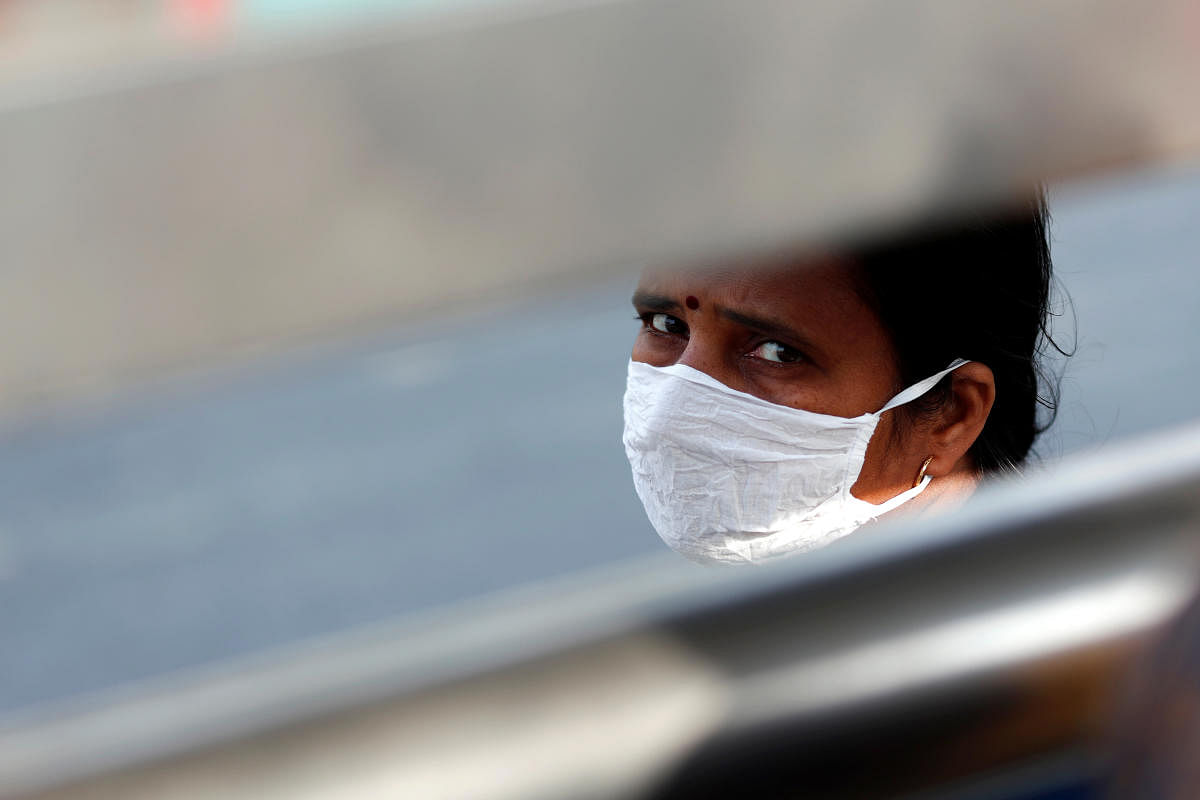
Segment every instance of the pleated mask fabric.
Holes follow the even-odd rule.
[[[624,444],[638,495],[654,528],[668,546],[701,563],[757,563],[822,547],[917,496],[930,482],[927,476],[917,486],[878,506],[856,498],[849,492],[861,473],[867,446],[883,412],[918,398],[966,361],[958,360],[941,372],[901,392],[878,412],[847,418],[788,408],[727,387],[707,374],[682,364],[661,367],[630,361],[624,398]]]

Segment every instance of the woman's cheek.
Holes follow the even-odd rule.
[[[676,362],[683,348],[669,337],[655,334],[646,330],[641,330],[636,337],[632,353],[633,360],[657,366],[667,366]]]
[[[823,394],[817,386],[810,371],[803,365],[790,365],[783,368],[756,364],[744,371],[748,385],[753,387],[750,393],[774,403],[797,409],[830,414],[831,399]]]

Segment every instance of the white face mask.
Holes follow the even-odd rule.
[[[655,529],[670,547],[700,562],[759,562],[824,546],[916,496],[928,485],[930,478],[878,506],[856,498],[850,492],[862,469],[867,446],[883,412],[917,399],[965,361],[958,360],[941,372],[901,392],[878,412],[849,419],[785,407],[730,388],[704,373],[684,365],[661,367],[630,361],[624,403],[624,443],[637,492]]]

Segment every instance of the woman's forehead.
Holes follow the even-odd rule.
[[[674,299],[682,304],[685,296],[694,296],[709,303],[749,305],[760,310],[769,309],[782,313],[800,313],[808,315],[820,310],[841,314],[870,311],[858,292],[852,265],[830,257],[821,259],[767,261],[749,264],[728,264],[716,266],[658,267],[647,269],[643,274],[638,288],[641,292]]]

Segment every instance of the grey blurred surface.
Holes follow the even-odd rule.
[[[0,439],[0,710],[8,711],[277,645],[628,557],[662,551],[631,490],[620,445],[620,397],[628,348],[635,326],[628,303],[632,272],[584,290],[534,293],[516,308],[459,316],[448,314],[363,341],[303,352],[241,369],[161,383],[134,400],[50,418]],[[1196,417],[1200,352],[1197,330],[1200,168],[1128,175],[1054,194],[1055,260],[1080,320],[1078,353],[1066,369],[1062,415],[1043,449],[1048,458]]]
[[[294,37],[247,34],[180,52],[114,45],[116,64],[67,63],[50,75],[0,72],[0,417],[21,416],[51,400],[118,393],[150,376],[367,328],[389,316],[445,308],[546,279],[581,280],[610,264],[736,250],[887,227],[1011,198],[1038,180],[1159,158],[1200,146],[1200,106],[1193,102],[1200,57],[1193,0],[1092,0],[807,0],[510,0],[468,7],[453,3]]]
[[[382,337],[371,346],[293,360],[255,373],[163,387],[108,413],[94,413],[8,435],[0,443],[0,705],[6,709],[377,619],[659,548],[629,485],[619,438],[627,338],[635,325],[627,306],[632,278],[581,295],[534,297],[509,313],[447,319]]]
[[[1057,336],[1065,348],[1074,348],[1075,354],[1062,365],[1062,393],[1059,417],[1038,448],[1047,457],[1101,446],[1112,440],[1177,424],[1200,416],[1200,163],[1183,166],[1163,167],[1068,186],[1050,193],[1055,273],[1066,290]]]

